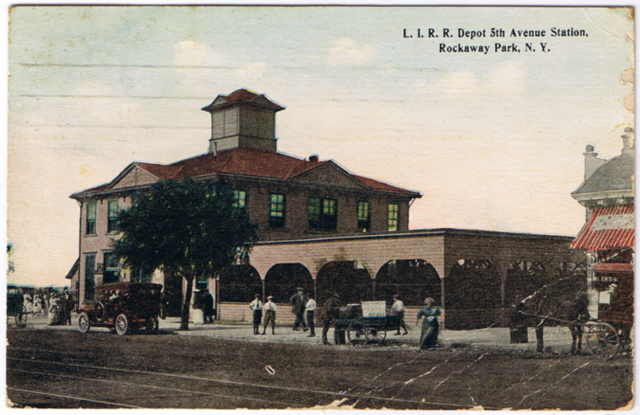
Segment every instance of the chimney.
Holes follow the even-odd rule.
[[[606,160],[598,158],[598,153],[594,151],[594,145],[587,145],[584,153],[583,154],[585,157],[585,172],[584,179],[585,181],[602,165],[606,162]]]
[[[623,148],[622,153],[623,155],[628,154],[634,154],[635,144],[635,136],[633,128],[627,126],[624,131],[626,133],[621,136],[623,140]]]
[[[309,156],[309,161],[312,162],[318,162],[319,158],[320,157],[316,154],[313,154]]]

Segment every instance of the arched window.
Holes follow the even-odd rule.
[[[335,293],[339,295],[341,304],[357,303],[373,299],[373,280],[366,269],[359,269],[354,261],[334,261],[328,263],[323,266],[317,276],[317,288],[318,304],[320,305]]]
[[[385,300],[388,304],[392,304],[394,295],[399,294],[405,305],[414,306],[418,306],[423,304],[425,298],[430,297],[436,301],[436,305],[441,305],[441,281],[434,267],[423,259],[416,259],[414,260],[396,260],[388,262],[381,268],[376,277],[375,284],[375,297],[379,300]]]
[[[273,296],[275,302],[284,303],[288,303],[291,296],[295,294],[298,287],[302,288],[307,296],[315,297],[314,283],[310,272],[301,264],[276,264],[267,273],[265,277],[265,294]]]

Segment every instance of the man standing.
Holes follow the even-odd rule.
[[[399,296],[397,294],[393,296],[394,301],[392,306],[390,316],[397,316],[399,322],[397,332],[393,335],[400,335],[400,328],[404,329],[404,335],[408,335],[408,331],[404,321],[404,305]]]
[[[263,304],[260,298],[260,294],[255,294],[255,299],[250,303],[249,307],[253,312],[253,317],[254,335],[259,335],[259,327],[261,322],[263,310]]]
[[[339,306],[338,302],[339,298],[337,293],[324,303],[321,316],[323,323],[322,340],[324,345],[330,345],[327,338],[327,334],[331,325],[333,321],[337,310]]]
[[[308,330],[306,326],[304,313],[305,315],[306,298],[304,295],[303,288],[299,287],[297,289],[297,293],[291,297],[290,302],[292,305],[292,311],[296,318],[293,327],[293,331],[299,331],[299,326],[301,323],[305,332]]]
[[[71,314],[75,307],[75,303],[73,298],[69,292],[69,291],[65,290],[64,295],[64,319],[63,324],[67,324],[71,325]]]
[[[313,298],[309,298],[305,306],[306,310],[306,318],[310,331],[309,337],[315,337],[315,311],[317,306],[316,302]]]
[[[276,313],[277,309],[276,304],[272,302],[273,297],[268,295],[267,299],[267,303],[264,304],[263,308],[265,312],[264,327],[262,335],[266,334],[267,325],[271,324],[272,330],[272,334],[275,335],[275,327]]]
[[[215,309],[214,303],[214,299],[212,295],[208,289],[204,289],[203,292],[204,316],[204,324],[212,324],[214,319]]]

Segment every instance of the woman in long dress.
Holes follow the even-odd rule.
[[[40,294],[35,294],[34,299],[34,313],[38,315],[42,314],[44,313],[43,308],[43,302],[41,297]]]
[[[422,324],[420,343],[420,349],[424,350],[438,346],[437,342],[439,329],[439,324],[438,317],[441,313],[440,309],[432,304],[436,302],[431,298],[426,298],[424,304],[425,305],[418,310],[416,324],[419,324],[420,319],[424,317]]]
[[[194,325],[200,325],[204,324],[204,319],[203,306],[202,295],[199,290],[195,295],[193,306],[193,315],[192,313]]]

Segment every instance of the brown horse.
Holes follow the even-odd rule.
[[[544,350],[544,326],[548,323],[566,325],[570,330],[572,338],[571,354],[580,354],[581,350],[582,332],[582,324],[590,319],[588,308],[589,302],[588,295],[583,290],[572,295],[542,295],[540,291],[522,301],[516,301],[514,320],[517,324],[535,327],[537,343],[537,352],[541,354]]]

